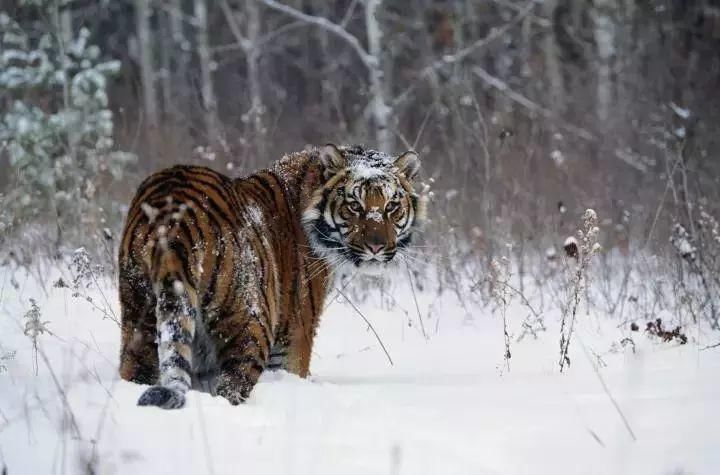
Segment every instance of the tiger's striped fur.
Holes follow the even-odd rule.
[[[357,147],[328,147],[287,155],[271,168],[236,181],[204,167],[177,166],[152,174],[140,186],[128,212],[119,254],[122,335],[120,373],[125,380],[154,385],[141,396],[139,404],[173,408],[183,406],[185,393],[192,387],[220,395],[236,405],[247,398],[264,369],[271,363],[304,377],[308,374],[313,340],[334,268],[342,262],[351,262],[360,268],[390,262],[398,246],[408,245],[412,231],[422,218],[422,201],[413,190],[412,179],[419,163],[413,151],[396,159]],[[348,209],[349,199],[356,200],[355,211]]]

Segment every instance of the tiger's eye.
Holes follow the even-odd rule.
[[[399,206],[399,203],[397,202],[392,201],[387,204],[385,209],[387,213],[391,213],[397,210]]]
[[[358,213],[362,212],[362,207],[359,202],[354,201],[348,203],[348,208],[349,206],[350,210],[356,213]]]

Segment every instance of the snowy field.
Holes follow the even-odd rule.
[[[369,328],[346,300],[336,298],[324,314],[308,381],[285,373],[265,373],[248,403],[234,408],[223,399],[192,392],[184,409],[175,412],[135,406],[143,387],[117,379],[119,326],[93,307],[118,309],[112,282],[102,282],[108,303],[96,289],[89,292],[94,304],[73,296],[71,290],[46,286],[45,290],[23,272],[0,271],[0,356],[6,355],[0,375],[0,466],[6,465],[8,474],[232,474],[691,474],[720,474],[720,348],[699,350],[717,338],[688,327],[689,344],[661,343],[639,332],[632,334],[637,349],[608,350],[630,332],[600,315],[582,313],[571,349],[572,364],[565,374],[558,373],[558,314],[545,313],[547,332],[512,343],[510,371],[505,368],[502,323],[489,307],[467,313],[451,295],[418,294],[418,303],[427,337],[423,337],[411,291],[403,286],[393,289],[394,306],[375,291],[358,307],[378,331],[395,365],[391,365]],[[33,297],[51,334],[40,335],[36,372],[31,339],[23,334],[24,318]],[[511,334],[516,338],[528,310],[515,303],[507,310]]]

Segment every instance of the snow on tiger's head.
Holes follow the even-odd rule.
[[[382,272],[391,262],[396,262],[395,256],[402,253],[412,242],[413,235],[424,219],[425,198],[415,190],[415,182],[420,166],[419,156],[413,151],[407,151],[397,156],[393,156],[358,146],[338,147],[330,144],[319,150],[319,159],[322,164],[324,183],[314,194],[303,214],[303,223],[313,250],[334,265],[349,263],[368,273]]]

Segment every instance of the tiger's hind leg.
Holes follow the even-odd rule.
[[[162,281],[158,290],[156,311],[157,317],[157,323],[159,378],[158,384],[147,389],[141,396],[138,402],[139,406],[156,406],[167,409],[181,408],[185,402],[185,393],[191,388],[192,380],[192,348],[196,324],[196,306],[193,298],[194,292],[190,293],[186,285],[179,279],[167,275]]]
[[[121,332],[120,375],[123,379],[141,384],[154,384],[158,377],[158,362],[156,336],[155,296],[151,284],[139,271],[134,271],[126,267],[122,267],[120,273]]]

